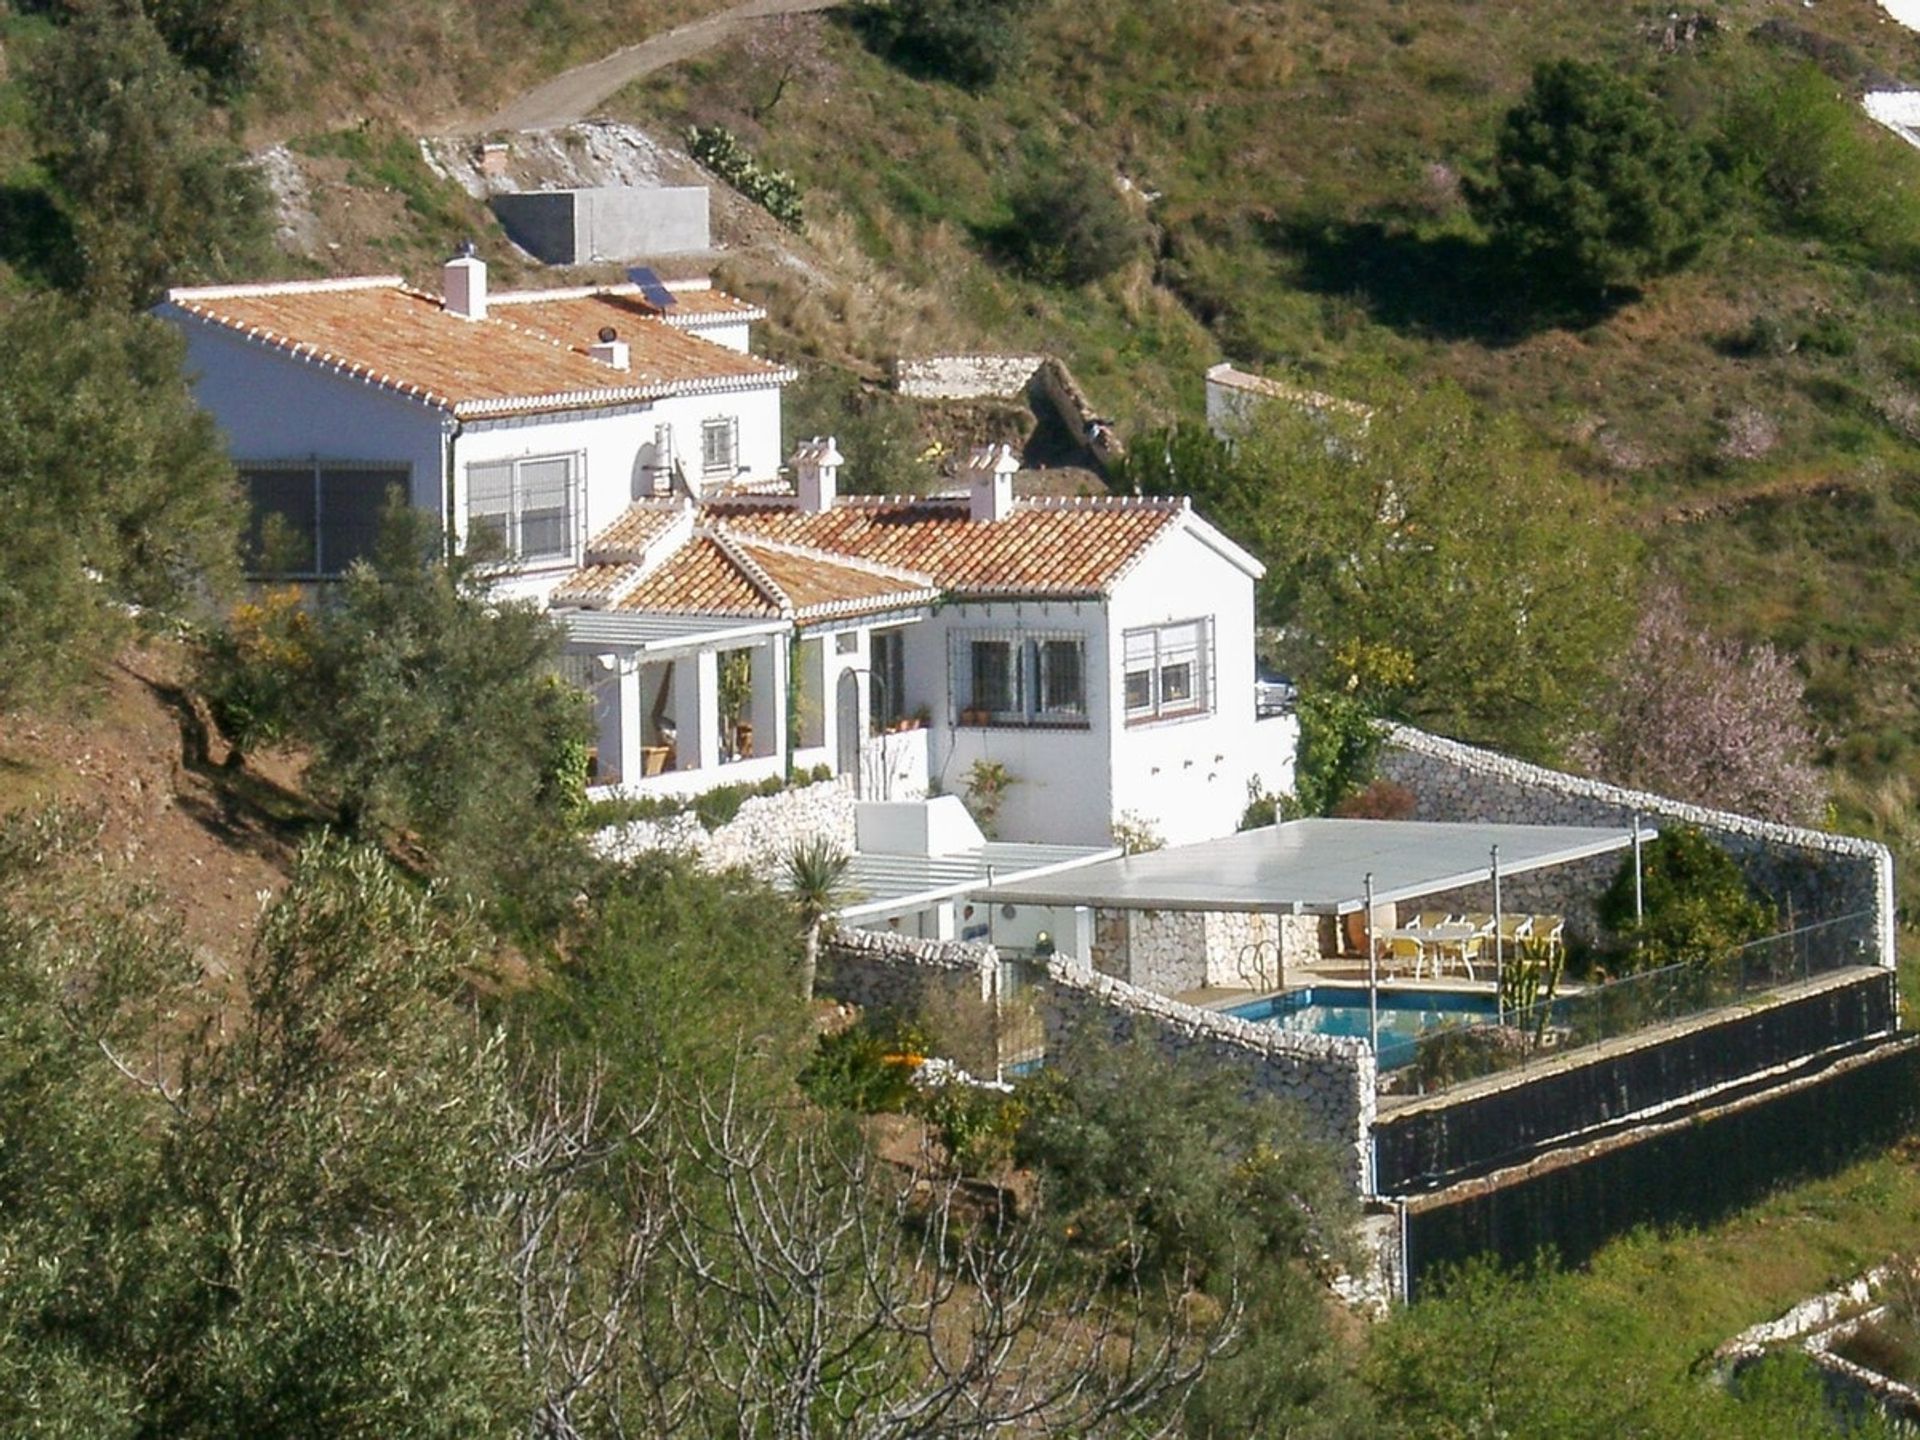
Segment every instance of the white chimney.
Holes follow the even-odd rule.
[[[836,446],[834,436],[816,437],[798,444],[791,461],[795,471],[800,510],[805,513],[822,513],[831,509],[837,497],[837,471],[843,459]]]
[[[470,320],[484,320],[487,316],[487,266],[477,257],[472,241],[463,244],[459,252],[443,266],[444,309],[449,313]]]
[[[964,466],[969,481],[970,519],[975,522],[988,523],[1005,519],[1011,514],[1014,506],[1013,477],[1020,465],[1008,444],[979,446],[973,450]]]
[[[630,353],[628,343],[618,339],[616,330],[610,325],[599,330],[597,342],[588,349],[591,358],[614,369],[624,371],[630,369]]]

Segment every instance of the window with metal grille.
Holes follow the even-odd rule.
[[[576,556],[580,455],[561,455],[471,463],[467,468],[467,547],[476,555],[526,564],[571,560]]]
[[[1087,722],[1084,637],[1076,634],[1031,634],[997,631],[958,631],[951,634],[949,655],[953,721],[962,725],[1044,726],[1084,726]]]
[[[708,419],[702,423],[702,451],[703,473],[708,476],[733,476],[737,467],[739,422],[737,416]]]
[[[382,514],[391,497],[406,502],[412,471],[405,465],[311,460],[295,462],[243,462],[237,467],[251,502],[246,552],[251,573],[291,578],[323,578],[341,575],[356,559],[371,558],[378,542]]]
[[[1208,620],[1197,619],[1126,631],[1124,638],[1124,700],[1126,721],[1131,724],[1186,717],[1212,711],[1211,672],[1211,628]]]

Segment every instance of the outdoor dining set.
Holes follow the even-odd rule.
[[[1564,941],[1564,917],[1557,915],[1506,914],[1496,918],[1493,914],[1428,911],[1416,915],[1411,923],[1379,930],[1375,940],[1378,957],[1398,968],[1410,965],[1413,978],[1422,978],[1428,973],[1438,979],[1450,964],[1458,966],[1469,981],[1476,980],[1475,962],[1492,963],[1497,941],[1506,954],[1515,954],[1523,942],[1544,943],[1550,952],[1558,952]]]

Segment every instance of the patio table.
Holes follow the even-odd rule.
[[[1430,926],[1411,925],[1384,929],[1379,934],[1386,940],[1400,939],[1411,941],[1416,944],[1415,978],[1421,978],[1424,959],[1431,950],[1434,976],[1438,978],[1442,972],[1442,959],[1446,949],[1457,947],[1469,980],[1475,980],[1469,944],[1482,933],[1480,927],[1466,922],[1453,922]]]

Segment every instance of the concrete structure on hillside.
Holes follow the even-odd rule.
[[[488,202],[513,242],[546,264],[570,266],[705,253],[711,249],[708,187],[609,187],[499,193]]]

